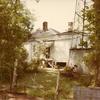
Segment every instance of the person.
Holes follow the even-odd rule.
[[[82,67],[80,67],[76,65],[74,65],[73,72],[75,72],[81,74],[83,73],[83,71]]]

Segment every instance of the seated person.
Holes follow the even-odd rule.
[[[81,74],[83,73],[83,71],[82,67],[80,67],[76,65],[74,65],[73,70],[73,72]]]

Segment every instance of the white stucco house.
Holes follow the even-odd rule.
[[[40,29],[33,33],[32,36],[31,40],[25,44],[25,48],[26,47],[29,54],[28,59],[30,62],[34,56],[34,52],[36,51],[35,46],[37,46],[40,42],[45,43],[45,46],[47,46],[48,52],[48,57],[46,58],[51,59],[55,62],[55,64],[59,64],[64,66],[67,65],[73,66],[74,65],[85,66],[83,62],[83,58],[85,54],[86,55],[90,49],[89,49],[85,47],[82,48],[79,44],[82,37],[83,36],[77,33],[72,31],[72,30],[65,32],[61,33],[51,28],[48,28],[48,24],[49,23],[45,22],[43,24],[43,30],[40,30]],[[88,40],[88,35],[86,35],[88,34],[84,35],[84,40],[88,42],[86,43],[90,42]]]

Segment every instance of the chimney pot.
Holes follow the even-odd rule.
[[[48,31],[48,22],[44,21],[46,22],[43,22],[43,31]]]
[[[73,30],[73,22],[68,22],[68,32],[72,32]]]

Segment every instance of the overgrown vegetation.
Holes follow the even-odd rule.
[[[55,99],[56,89],[57,74],[57,70],[53,70],[53,71],[43,69],[42,71],[41,69],[39,73],[29,73],[29,74],[27,73],[23,79],[22,78],[19,85],[23,87],[20,87],[21,91],[24,92],[21,90],[24,90],[23,86],[24,86],[25,84],[26,88],[25,92],[30,95],[32,96],[41,97],[47,100],[55,100],[54,97]],[[66,99],[64,100],[71,99],[73,96],[73,89],[75,85],[79,85],[79,83],[77,81],[73,80],[69,79],[71,78],[66,78],[62,76],[60,76],[59,91],[59,100],[61,100]]]
[[[13,82],[17,81],[17,77],[21,77],[20,76],[27,65],[28,65],[26,60],[27,56],[26,50],[24,49],[23,44],[24,42],[28,40],[31,34],[30,34],[32,30],[33,26],[31,23],[31,18],[30,13],[26,10],[25,9],[21,3],[20,0],[0,0],[0,81],[4,81],[3,80],[7,82],[11,85],[13,84]]]
[[[90,70],[95,76],[94,79],[95,86],[100,86],[100,2],[99,0],[95,0],[94,5],[93,5],[89,8],[88,6],[85,14],[86,14],[87,25],[85,26],[87,30],[90,34],[90,37],[89,38],[92,49],[93,49],[92,52],[91,51],[85,59],[86,63]]]
[[[30,69],[35,71],[36,70],[37,72],[38,68],[43,67],[41,68],[46,67],[47,67],[46,64],[46,60],[47,60],[46,56],[48,52],[47,50],[46,43],[41,41],[42,42],[38,42],[38,43],[34,45],[34,51],[33,49],[34,53],[33,51],[34,55],[32,58],[31,64],[30,65]]]
[[[77,71],[74,71],[73,68],[66,66],[68,67],[64,67],[66,68],[62,71],[61,70],[61,75],[66,78],[72,80],[76,81],[80,86],[87,86],[85,87],[92,85],[91,83],[93,78],[93,76],[92,75],[88,73],[88,74]]]

